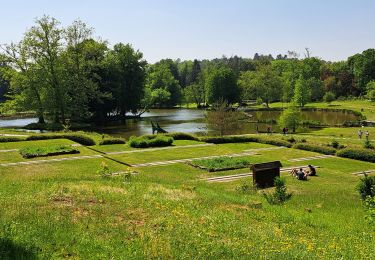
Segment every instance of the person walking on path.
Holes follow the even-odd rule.
[[[359,139],[363,139],[362,138],[363,133],[361,129],[359,130],[358,131],[358,135]]]
[[[369,139],[369,132],[366,130],[365,134],[367,142]]]

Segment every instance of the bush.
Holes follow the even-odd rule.
[[[95,145],[95,141],[91,138],[85,135],[79,134],[45,134],[41,135],[35,135],[29,136],[25,139],[30,141],[35,140],[39,140],[58,139],[67,139],[83,145],[90,146]]]
[[[337,152],[337,156],[347,158],[354,159],[358,160],[371,162],[375,162],[375,151],[366,149],[356,148],[347,148],[340,150]]]
[[[365,200],[368,196],[373,197],[375,197],[375,176],[372,176],[370,177],[366,175],[362,178],[361,178],[359,183],[357,186],[357,191],[359,192],[362,199],[363,200]]]
[[[67,154],[74,154],[79,153],[79,151],[69,146],[65,146],[62,145],[58,146],[38,147],[32,147],[24,148],[20,150],[20,154],[25,158],[45,157],[50,156],[60,155]]]
[[[276,187],[274,192],[269,194],[265,193],[263,193],[263,195],[266,199],[268,203],[273,204],[281,204],[290,199],[292,195],[292,194],[287,192],[287,188],[285,183],[285,179],[278,177],[276,177],[274,182]]]
[[[336,99],[334,98],[336,98],[334,93],[329,91],[328,92],[327,91],[323,97],[323,100],[328,103],[330,103]]]
[[[171,137],[175,140],[194,140],[198,141],[200,139],[196,136],[191,134],[180,132],[174,132],[170,133],[167,133],[163,135],[170,137]]]
[[[125,144],[125,140],[121,138],[106,138],[102,140],[101,140],[99,144],[100,145],[105,145],[120,144]]]
[[[130,137],[129,142],[128,142],[131,147],[136,148],[161,147],[168,146],[171,146],[174,140],[172,137],[170,137],[162,135],[147,135],[145,136],[136,137],[134,136]]]
[[[30,130],[39,130],[56,131],[60,131],[64,129],[64,127],[62,124],[58,123],[31,123],[27,125],[23,128]]]
[[[5,142],[15,142],[24,141],[27,139],[23,137],[4,136],[0,136],[0,143]]]
[[[227,143],[232,143],[251,142],[255,142],[279,146],[291,147],[290,143],[284,140],[270,137],[252,136],[224,136],[220,137],[204,137],[200,138],[200,140],[208,143],[220,144]]]
[[[366,149],[374,149],[374,147],[370,141],[369,140],[365,140],[363,147]]]
[[[373,197],[368,196],[365,200],[365,206],[368,212],[368,217],[367,217],[370,222],[375,222],[375,199],[374,195]]]
[[[338,149],[340,145],[338,141],[337,140],[333,140],[331,143],[331,146],[336,149]]]
[[[333,148],[316,145],[303,143],[298,143],[293,146],[294,149],[297,149],[309,151],[320,153],[328,155],[333,155],[336,153],[336,149]]]

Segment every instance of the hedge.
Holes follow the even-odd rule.
[[[337,156],[347,158],[354,159],[358,160],[371,162],[375,162],[375,151],[367,149],[355,148],[347,148],[340,150],[337,152]]]
[[[65,146],[61,145],[59,146],[39,147],[32,147],[24,148],[20,150],[20,154],[25,158],[45,157],[50,156],[60,155],[67,154],[74,154],[79,153],[79,151],[69,146]]]
[[[199,138],[196,136],[191,134],[180,132],[173,132],[164,134],[166,136],[171,137],[175,140],[194,140],[199,141]]]
[[[0,143],[3,142],[15,142],[24,141],[27,139],[23,137],[7,136],[0,136]]]
[[[106,138],[102,140],[101,140],[99,144],[100,145],[105,145],[120,144],[125,144],[125,140],[120,138]]]
[[[46,134],[42,135],[32,135],[27,137],[26,140],[30,141],[35,140],[39,140],[58,139],[67,139],[83,145],[90,146],[95,145],[95,141],[91,138],[85,135],[79,134]]]
[[[293,146],[294,149],[297,149],[309,151],[320,153],[328,155],[332,155],[336,154],[336,149],[329,147],[322,146],[310,144],[302,143],[298,143]]]
[[[161,147],[168,146],[171,146],[174,140],[172,137],[170,137],[162,135],[148,135],[146,136],[135,137],[135,136],[130,137],[129,141],[128,142],[131,147],[136,148]]]
[[[244,136],[239,135],[235,136],[231,136],[213,137],[204,137],[200,138],[200,140],[208,143],[220,144],[225,143],[232,143],[251,142],[255,142],[272,145],[279,146],[291,147],[291,144],[287,141],[279,139],[271,138],[272,137],[251,136]]]

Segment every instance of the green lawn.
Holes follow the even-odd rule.
[[[98,172],[101,163],[105,161],[113,172],[128,170],[126,166],[103,158],[6,167],[0,166],[0,253],[17,251],[19,256],[45,258],[102,259],[161,258],[269,258],[273,259],[316,258],[375,259],[375,229],[365,219],[365,212],[355,188],[359,179],[351,173],[363,170],[375,169],[375,164],[339,158],[332,158],[291,163],[289,159],[319,155],[311,152],[285,148],[277,150],[260,150],[246,157],[251,163],[281,160],[283,166],[314,164],[322,167],[318,169],[318,177],[312,177],[306,182],[296,180],[287,173],[281,173],[286,179],[288,190],[293,193],[292,199],[282,206],[269,205],[260,192],[240,193],[236,187],[251,183],[252,179],[247,178],[225,183],[207,183],[201,178],[249,172],[247,168],[231,171],[209,173],[182,163],[162,166],[135,168],[139,175],[133,175],[127,182],[122,175],[104,179]],[[246,150],[273,146],[255,143],[238,143],[124,154],[110,156],[128,163],[136,163],[236,153]],[[41,141],[0,144],[0,149],[20,148],[26,145],[73,144],[66,140],[47,140]],[[1,162],[26,161],[13,153],[0,153]],[[125,145],[115,145],[107,151],[128,150]],[[82,154],[99,154],[84,147],[78,147]],[[195,143],[178,141],[177,146]],[[261,203],[261,207],[253,206]]]

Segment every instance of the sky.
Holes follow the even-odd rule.
[[[252,57],[256,53],[276,55],[280,53],[285,55],[289,49],[300,53],[302,57],[306,46],[310,49],[313,56],[332,61],[345,60],[350,56],[370,48],[375,48],[375,0],[369,0],[132,0],[11,0],[0,0],[0,44],[18,41],[22,38],[24,32],[33,25],[35,19],[45,14],[57,18],[65,27],[78,18],[95,29],[95,36],[107,40],[112,44],[120,42],[132,44],[134,48],[141,51],[148,62],[152,63],[164,58],[181,59],[209,59],[236,55],[244,57]]]

